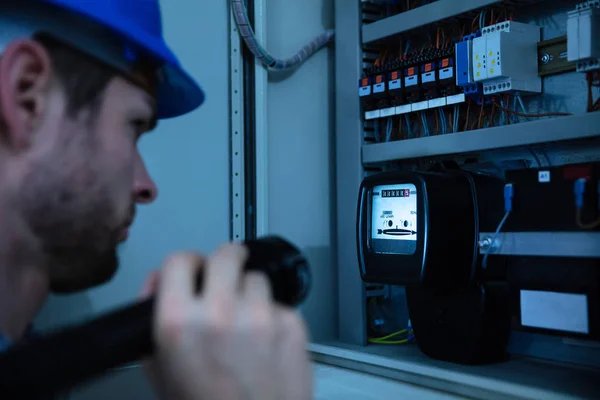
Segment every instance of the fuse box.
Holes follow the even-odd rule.
[[[541,93],[542,89],[542,82],[538,74],[538,67],[537,44],[541,36],[540,28],[536,26],[512,21],[506,21],[482,29],[482,36],[474,39],[472,46],[472,66],[475,82],[483,83],[483,94],[487,95],[504,92]]]

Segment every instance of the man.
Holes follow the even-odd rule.
[[[156,125],[156,119],[180,116],[198,107],[203,101],[203,92],[181,68],[161,37],[159,0],[3,0],[0,6],[0,333],[0,348],[23,339],[28,326],[50,293],[74,293],[109,281],[118,266],[116,247],[132,222],[136,203],[152,203],[157,193],[136,146],[137,139]],[[243,246],[227,244],[208,259],[196,254],[177,254],[170,257],[159,274],[149,281],[144,295],[157,294],[154,334],[157,346],[152,372],[158,391],[165,399],[308,399],[312,396],[310,364],[305,351],[305,330],[297,314],[273,304],[268,283],[261,274],[242,274],[242,266],[247,256]],[[199,268],[204,268],[205,285],[201,296],[194,293],[193,280]]]

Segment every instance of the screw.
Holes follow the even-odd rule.
[[[491,237],[487,237],[477,243],[480,249],[484,251],[488,251],[492,246],[492,239]]]
[[[548,64],[552,59],[552,57],[547,53],[545,53],[541,58],[541,62],[544,64]]]

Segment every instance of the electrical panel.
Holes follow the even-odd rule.
[[[590,365],[584,352],[558,345],[561,354],[542,351],[543,346],[518,346],[518,340],[507,338],[507,332],[540,335],[526,337],[536,342],[549,336],[600,343],[600,212],[598,170],[600,162],[600,66],[600,0],[581,2],[571,1],[511,0],[459,2],[452,0],[395,2],[382,0],[369,2],[369,12],[363,15],[360,74],[351,76],[359,85],[362,158],[355,161],[363,167],[355,237],[345,232],[353,227],[341,218],[338,245],[353,241],[358,247],[359,269],[366,289],[366,326],[369,344],[389,344],[388,336],[397,337],[396,344],[417,343],[422,352],[430,357],[464,363],[495,362],[502,358],[504,351]],[[390,296],[387,287],[405,286],[409,320],[398,326],[385,316]],[[355,180],[356,166],[343,157],[338,160],[338,195],[355,196],[340,185]],[[495,341],[486,348],[499,350],[486,355],[465,344],[489,341]],[[346,151],[356,138],[343,138],[337,151]],[[339,119],[341,132],[352,132],[352,126]],[[498,315],[486,314],[492,303]],[[341,249],[337,256],[349,263]],[[554,301],[561,307],[547,306]]]

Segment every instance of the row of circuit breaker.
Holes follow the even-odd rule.
[[[387,65],[385,70],[363,78],[359,82],[359,94],[367,120],[387,117],[462,103],[469,97],[479,104],[488,96],[500,93],[512,93],[527,94],[540,93],[542,89],[542,82],[538,74],[537,44],[540,39],[540,27],[511,21],[505,21],[485,28],[471,35],[466,36],[452,48],[446,51],[435,50]]]

